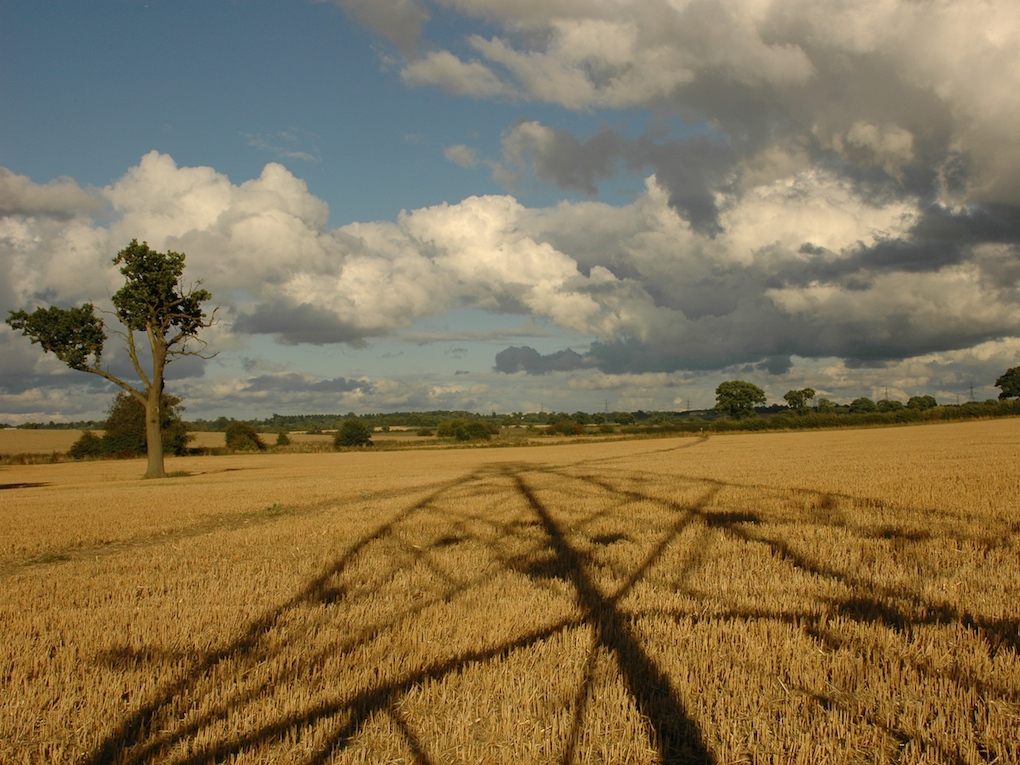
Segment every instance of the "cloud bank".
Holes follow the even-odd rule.
[[[403,212],[394,219],[328,227],[328,206],[282,164],[269,163],[258,177],[236,183],[211,167],[179,167],[169,155],[151,151],[109,187],[85,190],[68,178],[41,184],[0,168],[0,298],[3,309],[104,298],[117,287],[111,256],[132,238],[188,253],[190,267],[226,308],[220,341],[229,344],[264,335],[282,344],[363,347],[456,308],[474,308],[554,325],[591,340],[588,349],[543,352],[516,344],[495,355],[496,377],[567,374],[578,389],[644,376],[648,381],[727,370],[795,379],[806,366],[835,386],[872,385],[869,369],[886,369],[904,390],[939,366],[946,381],[1014,364],[1020,328],[1020,87],[1020,19],[1011,0],[848,3],[650,0],[506,2],[494,0],[337,0],[349,14],[394,43],[400,53],[399,78],[408,87],[437,87],[466,98],[542,104],[580,113],[642,115],[641,129],[616,127],[611,119],[586,136],[527,117],[506,126],[496,158],[462,144],[449,145],[444,156],[464,168],[493,167],[497,178],[523,173],[587,198],[532,208],[510,195],[478,196]],[[5,360],[25,374],[55,374],[5,330],[0,337]],[[645,179],[643,189],[624,205],[599,201],[603,187],[625,173]],[[378,394],[386,385],[335,378],[345,394]],[[433,36],[436,18],[453,19],[456,38]],[[271,389],[264,379],[233,392],[251,396]]]
[[[1020,16],[1009,0],[914,3],[895,0],[833,5],[805,2],[623,0],[596,4],[563,0],[510,4],[484,0],[440,0],[434,4],[479,24],[478,32],[432,44],[426,56],[408,58],[402,76],[407,84],[436,86],[457,93],[545,103],[580,112],[647,112],[658,116],[642,135],[605,127],[585,137],[529,119],[513,124],[504,135],[502,165],[596,197],[600,184],[622,172],[651,172],[647,193],[628,208],[609,210],[573,205],[529,214],[535,237],[574,258],[599,309],[587,315],[585,330],[598,337],[587,360],[614,372],[717,368],[765,359],[839,357],[860,365],[961,348],[1016,334],[1020,185],[1020,101],[1010,95],[1020,89]]]
[[[592,201],[529,209],[510,196],[477,197],[403,213],[396,219],[327,228],[328,207],[281,165],[269,163],[259,177],[236,185],[210,167],[181,168],[167,155],[150,153],[114,184],[97,192],[120,217],[105,226],[81,212],[70,219],[39,213],[8,214],[0,222],[8,306],[100,300],[114,290],[119,278],[109,256],[135,235],[155,246],[188,252],[190,272],[201,277],[228,311],[232,333],[273,335],[281,344],[362,345],[459,306],[538,317],[594,339],[585,364],[616,373],[715,369],[777,357],[843,358],[858,362],[884,361],[961,348],[1020,333],[1018,220],[1010,208],[988,206],[959,212],[910,196],[877,196],[865,193],[851,179],[817,168],[718,195],[718,229],[705,232],[677,213],[670,192],[652,175],[633,204],[618,206]],[[536,371],[535,363],[525,360],[496,368]],[[46,186],[31,186],[24,193],[31,200]]]

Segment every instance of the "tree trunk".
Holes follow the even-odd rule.
[[[146,433],[147,469],[144,478],[166,478],[162,438],[161,385],[154,385],[147,391],[146,412]]]

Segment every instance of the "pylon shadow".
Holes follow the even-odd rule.
[[[280,741],[294,731],[316,729],[322,742],[303,761],[323,764],[352,743],[376,715],[388,715],[414,762],[428,765],[439,760],[399,705],[411,690],[455,676],[469,666],[500,661],[568,630],[588,629],[592,636],[574,698],[572,724],[560,744],[563,764],[577,760],[586,708],[595,680],[596,656],[610,656],[631,701],[649,727],[649,745],[662,763],[716,763],[708,734],[684,702],[674,680],[658,663],[633,626],[635,616],[697,620],[696,613],[625,610],[620,604],[685,533],[694,532],[698,542],[671,576],[676,583],[701,565],[712,534],[723,534],[746,545],[762,545],[789,567],[844,586],[851,594],[830,604],[840,615],[864,624],[880,624],[905,634],[920,624],[961,625],[988,643],[989,651],[1018,651],[1017,619],[989,619],[931,601],[919,592],[879,585],[863,575],[803,556],[788,540],[764,529],[764,520],[754,508],[716,509],[713,504],[724,490],[750,486],[681,475],[672,479],[697,490],[691,503],[677,502],[666,489],[652,490],[660,476],[592,470],[595,459],[554,470],[531,464],[498,464],[440,484],[402,506],[372,532],[355,541],[289,599],[255,619],[228,645],[194,656],[187,670],[122,719],[84,761],[90,765],[113,762],[133,765],[158,761],[186,765],[218,761]],[[332,699],[319,701],[180,755],[178,745],[210,730],[238,709],[329,660],[416,618],[426,610],[488,584],[509,571],[543,587],[554,579],[567,585],[575,615],[512,631],[490,645],[449,650],[406,671],[385,676],[354,692],[338,691]],[[271,677],[226,695],[223,701],[166,730],[154,724],[177,708],[179,700],[197,694],[212,672],[229,662],[244,666],[262,663],[275,648],[267,636],[282,627],[291,613],[311,605],[341,609],[372,594],[357,594],[342,579],[359,554],[385,539],[397,544],[401,557],[378,581],[391,581],[410,566],[423,565],[440,584],[431,594],[396,610],[390,617],[359,626],[343,641],[303,653]],[[597,529],[598,522],[617,515],[634,503],[647,503],[667,512],[654,541],[634,564],[616,571],[616,585],[608,591],[595,578],[596,557],[576,541],[582,537],[599,549],[630,541],[628,532]],[[723,610],[712,617],[719,621],[769,621],[800,626],[821,646],[830,648],[839,641],[812,612],[787,609]],[[438,556],[468,542],[485,548],[496,568],[453,576],[437,562]],[[446,506],[453,495],[520,505],[520,511],[505,521],[485,509],[447,512]],[[427,512],[444,518],[444,525],[429,544],[410,542],[405,527]],[[549,481],[565,490],[598,493],[603,499],[598,508],[583,513],[548,490]],[[856,535],[914,545],[926,540],[925,534],[885,527],[855,530]],[[959,673],[948,680],[1017,703],[1017,691]],[[815,523],[847,526],[832,495],[817,494]],[[525,554],[508,555],[500,544],[502,536],[527,542]],[[882,723],[894,740],[910,737],[896,726]],[[290,647],[304,639],[300,629],[290,625]],[[124,657],[115,651],[97,659],[108,663]],[[839,699],[818,697],[820,706],[839,704]],[[936,671],[917,660],[919,672]]]

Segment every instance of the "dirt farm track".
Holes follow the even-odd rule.
[[[294,453],[168,458],[169,480],[143,481],[141,460],[0,466],[0,762],[5,763],[598,763],[1020,763],[1020,419],[862,430],[722,435],[509,448]]]

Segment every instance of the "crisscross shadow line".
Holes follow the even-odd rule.
[[[520,473],[513,476],[518,492],[525,498],[540,520],[560,563],[575,589],[578,602],[584,612],[584,620],[593,626],[598,644],[614,656],[628,689],[640,712],[649,722],[654,732],[656,745],[663,762],[711,765],[715,760],[705,744],[699,726],[687,713],[668,678],[646,652],[613,599],[604,597],[586,573],[583,558],[569,543],[563,531]]]
[[[946,604],[933,603],[917,593],[877,585],[868,579],[804,557],[798,553],[785,541],[744,528],[739,524],[755,515],[714,516],[710,520],[701,508],[691,508],[710,525],[744,542],[763,544],[775,555],[795,568],[832,581],[840,582],[853,590],[872,594],[835,604],[838,610],[853,618],[867,622],[880,622],[905,633],[918,623],[945,626],[957,623],[985,639],[992,657],[1004,647],[1020,654],[1020,618],[994,619],[978,616]],[[594,476],[579,476],[578,480],[585,480],[606,490],[624,495],[634,501],[647,501],[665,504],[667,500],[633,490],[616,488],[607,480]],[[715,494],[725,488],[748,488],[761,491],[776,491],[775,487],[751,483],[725,482],[714,479],[677,476],[712,486]],[[850,502],[869,505],[878,501],[873,498],[795,488],[796,493],[833,496]],[[901,609],[880,601],[878,596],[900,601],[923,615],[919,617],[909,616]],[[957,515],[944,511],[919,508],[916,512],[955,520]]]
[[[430,505],[448,489],[473,478],[473,474],[448,481],[436,487],[425,497],[396,514],[393,518],[359,540],[292,598],[252,621],[238,639],[222,649],[209,651],[181,678],[170,684],[150,702],[126,719],[97,746],[91,755],[83,760],[83,765],[102,765],[114,760],[117,754],[142,742],[157,713],[218,665],[234,657],[250,653],[286,612],[303,603],[329,596],[329,581],[341,572],[354,557],[369,544],[386,536],[399,524],[415,513]],[[151,742],[131,755],[124,763],[141,763],[156,749],[162,746],[157,742]]]
[[[397,698],[424,683],[438,680],[469,664],[497,660],[515,651],[528,648],[566,629],[578,626],[582,623],[576,620],[565,620],[539,630],[533,631],[517,639],[485,650],[462,652],[441,662],[436,662],[402,678],[366,690],[352,697],[317,705],[305,711],[284,717],[247,734],[203,750],[195,755],[175,761],[175,765],[198,765],[212,761],[219,761],[257,744],[275,738],[296,727],[309,727],[322,720],[347,711],[351,713],[349,718],[331,738],[330,742],[306,761],[310,765],[321,765],[346,744],[373,714],[390,708]],[[426,759],[424,752],[420,752],[420,759]]]
[[[844,584],[853,591],[871,594],[830,602],[836,612],[863,624],[881,624],[908,636],[915,626],[923,624],[946,626],[957,624],[971,631],[988,645],[990,659],[1004,648],[1020,652],[1020,621],[1014,618],[994,619],[977,616],[949,605],[933,603],[916,592],[879,586],[867,578],[810,560],[799,554],[784,540],[769,536],[742,526],[745,521],[758,519],[755,513],[709,514],[702,505],[691,509],[705,524],[748,544],[758,543],[766,546],[773,554],[793,567],[823,579]],[[713,615],[713,620],[723,619],[781,621],[798,624],[818,643],[830,646],[839,642],[822,625],[818,615],[807,613],[795,614],[767,611]],[[1020,698],[1020,692],[969,678],[953,675],[951,681],[984,695],[990,692],[1013,704]],[[579,476],[604,489],[625,495],[632,501],[648,501],[666,504],[667,500],[636,491],[615,488],[609,481],[591,476]],[[901,744],[912,738],[894,726],[866,717],[867,721]],[[728,487],[753,488],[760,490],[775,490],[769,486],[723,482],[708,478],[696,479],[715,487],[716,492]],[[923,746],[936,748],[945,762],[960,763],[962,759],[936,744],[924,741]],[[838,498],[866,505],[874,504],[874,500],[839,493]],[[802,691],[827,708],[836,702]],[[914,664],[921,672],[936,674],[932,668],[915,659]],[[903,608],[884,602],[882,598],[900,602],[918,613],[910,614]],[[943,510],[932,513],[951,520],[957,516]],[[798,494],[831,494],[796,488]],[[679,614],[660,614],[678,619]],[[682,618],[691,619],[691,614],[684,614]]]

